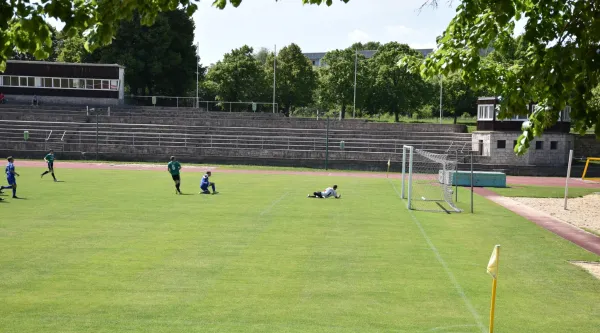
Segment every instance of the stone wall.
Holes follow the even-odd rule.
[[[562,166],[566,165],[568,160],[569,150],[573,148],[574,137],[570,134],[556,133],[546,133],[541,137],[534,140],[531,144],[529,151],[523,156],[517,156],[513,150],[515,142],[521,133],[519,132],[474,132],[472,136],[472,148],[476,151],[480,151],[480,141],[483,141],[483,151],[479,153],[483,156],[489,156],[489,164],[522,166],[526,165],[547,166]],[[504,147],[501,146],[503,141]]]
[[[586,135],[584,136],[575,136],[574,158],[600,157],[600,140],[597,139],[595,135]]]

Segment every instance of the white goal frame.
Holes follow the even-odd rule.
[[[438,154],[417,149],[412,146],[404,145],[402,159],[401,199],[407,199],[407,208],[410,210],[419,210],[450,213],[453,212],[461,212],[454,202],[453,193],[453,183],[457,174],[457,162],[448,158],[448,154]],[[419,209],[419,207],[415,207],[415,191],[413,179],[415,178],[415,173],[419,174],[416,178],[418,183],[423,181],[419,176],[432,178],[429,180],[437,179],[440,185],[440,192],[433,190],[434,193],[440,193],[439,198],[423,198],[423,202],[435,202],[440,209]],[[430,168],[428,173],[420,174],[418,170],[414,170],[415,160],[415,154],[419,155],[419,163],[423,163],[420,159],[428,163],[428,165],[438,165],[432,169]],[[445,208],[442,203],[446,204],[450,209]],[[436,187],[428,187],[430,191]]]

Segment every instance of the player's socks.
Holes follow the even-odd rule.
[[[55,182],[58,180],[56,178],[53,172],[52,174],[51,174]]]
[[[176,184],[176,188],[178,193],[181,194],[180,188],[180,184]]]
[[[41,178],[42,177],[49,173],[49,171],[45,171],[45,172],[41,174]]]
[[[14,198],[18,197],[16,195],[16,188],[12,188],[13,198]]]

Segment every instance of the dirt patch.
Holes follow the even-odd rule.
[[[591,231],[596,234],[600,234],[600,219],[598,219],[598,210],[600,206],[600,194],[592,194],[579,198],[572,198],[568,200],[568,210],[564,210],[564,199],[548,198],[510,198],[513,200],[550,215],[560,220],[578,227],[587,231]]]
[[[575,261],[571,261],[571,263],[584,269],[597,278],[600,279],[600,262],[595,262]]]

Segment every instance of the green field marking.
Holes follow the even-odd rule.
[[[600,326],[599,281],[586,272],[569,264],[569,260],[598,261],[598,257],[481,197],[475,195],[475,214],[408,212],[390,182],[399,189],[400,180],[331,176],[212,173],[219,195],[198,195],[201,174],[182,172],[182,191],[190,195],[177,196],[169,173],[110,170],[56,169],[57,177],[65,182],[55,183],[49,178],[39,179],[39,168],[18,168],[19,200],[7,199],[0,206],[4,216],[0,222],[0,332],[411,332],[482,332],[473,315],[473,310],[487,327],[491,281],[485,270],[493,245],[501,244],[496,323],[496,332],[596,332]],[[307,194],[337,183],[343,199],[306,199]],[[459,208],[468,211],[468,190],[459,189]]]
[[[521,185],[510,185],[510,187],[504,188],[487,188],[490,190],[500,195],[508,197],[520,197],[543,198],[564,198],[565,192],[564,187],[529,186]],[[600,192],[600,188],[590,188],[570,187],[568,191],[568,197],[573,198],[582,197],[591,194]]]

